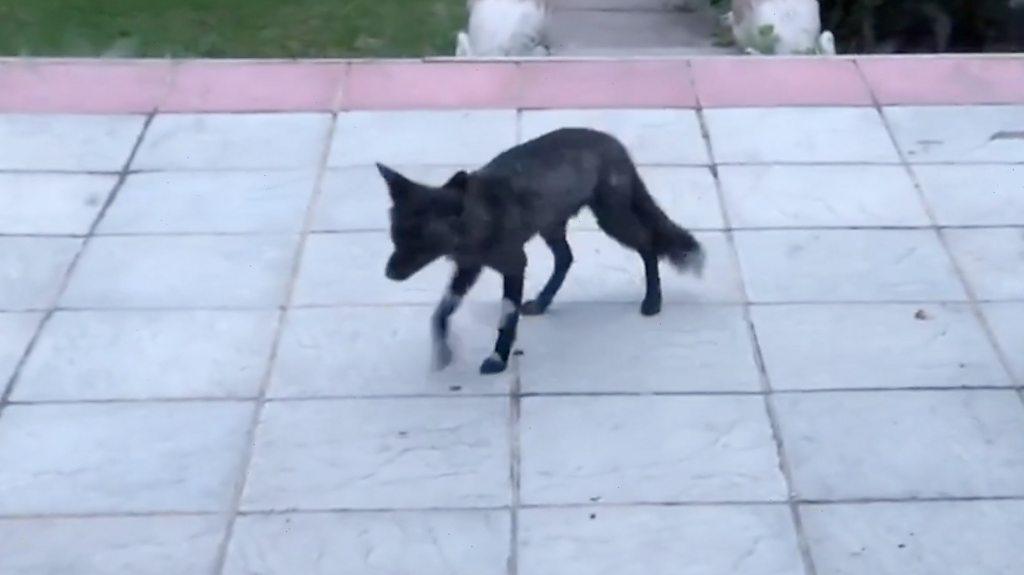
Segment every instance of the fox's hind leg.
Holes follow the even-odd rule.
[[[481,267],[477,266],[459,267],[451,281],[448,291],[434,312],[431,323],[434,349],[434,367],[439,370],[448,366],[452,360],[452,352],[448,342],[449,319],[459,306],[463,298],[476,281],[481,271]]]
[[[554,268],[552,274],[536,299],[528,301],[522,307],[522,314],[527,315],[541,315],[547,310],[561,286],[573,262],[573,255],[570,247],[566,239],[566,224],[564,223],[556,229],[541,233],[542,237],[552,251],[554,258]]]
[[[656,254],[652,251],[641,251],[641,256],[644,262],[646,282],[646,294],[641,306],[641,313],[646,316],[652,316],[657,314],[661,311],[662,303],[662,295],[660,281],[658,258]]]
[[[618,242],[637,251],[641,257],[644,265],[646,281],[646,292],[641,307],[641,313],[646,316],[656,315],[660,312],[662,305],[662,295],[657,252],[654,246],[653,234],[628,203],[614,204],[595,202],[591,207],[602,230]],[[604,193],[603,197],[628,197],[624,191],[620,193]]]

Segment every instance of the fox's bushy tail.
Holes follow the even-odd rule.
[[[700,277],[703,272],[705,260],[705,251],[699,242],[689,231],[673,222],[657,204],[638,175],[635,179],[633,203],[638,216],[653,232],[654,249],[660,257],[665,257],[678,270],[691,272]]]

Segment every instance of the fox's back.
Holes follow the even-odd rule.
[[[625,147],[611,135],[594,130],[579,128],[565,128],[550,133],[512,148],[496,157],[475,174],[485,182],[494,182],[498,193],[513,196],[505,199],[524,207],[526,216],[541,229],[566,220],[595,199],[595,194],[614,193],[624,187],[605,185],[611,182],[631,181],[636,175],[636,170]]]

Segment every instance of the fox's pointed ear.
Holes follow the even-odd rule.
[[[380,174],[387,184],[389,188],[389,192],[393,200],[397,201],[406,195],[411,186],[411,182],[406,178],[394,170],[378,162],[376,165]]]
[[[466,171],[460,170],[453,175],[443,186],[444,188],[455,189],[461,191],[465,191],[468,185],[469,175]]]

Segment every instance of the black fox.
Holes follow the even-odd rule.
[[[435,365],[439,369],[448,365],[453,355],[447,342],[448,320],[486,265],[504,275],[503,312],[494,353],[482,363],[480,373],[497,373],[505,370],[516,333],[520,313],[538,316],[550,306],[574,259],[566,238],[566,223],[584,206],[590,206],[601,228],[614,239],[640,253],[646,274],[646,293],[640,309],[645,316],[659,313],[662,303],[658,261],[664,256],[677,268],[701,273],[705,257],[701,245],[688,231],[673,223],[651,198],[624,146],[613,136],[594,130],[566,127],[505,151],[476,172],[459,171],[440,188],[419,185],[380,163],[377,167],[388,185],[393,204],[391,211],[391,235],[395,250],[386,265],[387,278],[403,281],[443,255],[455,261],[456,271],[449,288],[432,317]],[[525,263],[524,244],[539,232],[554,254],[554,271],[536,299],[522,303]]]

